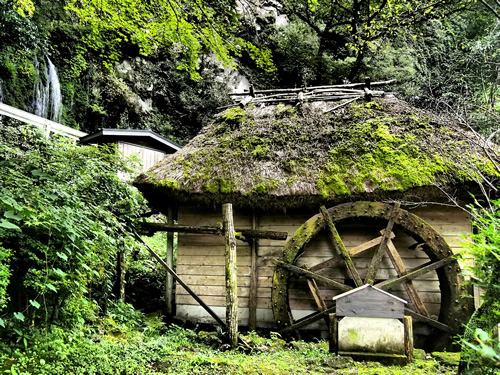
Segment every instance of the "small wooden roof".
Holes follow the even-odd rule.
[[[81,137],[79,142],[82,144],[94,144],[113,143],[121,141],[149,148],[171,154],[181,149],[181,147],[175,143],[150,130],[132,129],[103,129],[98,132]]]
[[[405,300],[387,292],[376,287],[370,284],[366,284],[364,285],[359,287],[351,290],[347,292],[343,293],[332,298],[333,302],[343,298],[357,293],[365,289],[372,289],[377,292],[381,293],[397,301],[401,302],[405,304],[409,303]]]

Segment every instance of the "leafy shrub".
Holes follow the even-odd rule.
[[[497,373],[500,368],[500,346],[497,340],[493,339],[494,328],[500,321],[500,200],[490,202],[492,206],[488,209],[479,206],[473,209],[475,219],[474,224],[478,232],[472,236],[472,240],[469,245],[469,253],[474,259],[474,264],[470,266],[471,282],[483,289],[482,304],[472,317],[467,326],[463,342],[462,360],[460,372],[464,374],[490,374]]]
[[[142,197],[133,187],[117,178],[117,172],[129,169],[113,147],[80,147],[63,138],[44,139],[38,132],[29,127],[24,127],[15,123],[13,127],[0,124],[0,237],[2,241],[0,252],[0,299],[6,300],[5,288],[12,301],[7,307],[0,304],[3,322],[8,322],[10,328],[26,326],[28,322],[46,325],[56,322],[69,327],[94,319],[99,309],[105,309],[112,287],[117,252],[129,250],[135,244],[131,231],[135,219],[141,211],[144,204]]]

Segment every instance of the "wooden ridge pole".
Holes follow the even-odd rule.
[[[236,242],[234,228],[232,204],[228,203],[222,205],[223,213],[223,226],[225,241],[225,264],[226,298],[226,322],[228,330],[228,335],[229,343],[232,348],[236,348],[238,343],[238,308],[237,285]]]

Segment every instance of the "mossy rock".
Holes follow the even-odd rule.
[[[427,354],[423,349],[419,349],[415,348],[413,352],[413,355],[415,359],[419,359],[424,360],[426,359]]]
[[[448,352],[432,352],[432,357],[436,359],[439,362],[445,365],[450,366],[458,366],[460,361],[460,353]]]
[[[328,367],[334,369],[340,369],[344,368],[353,367],[354,363],[354,361],[351,357],[343,356],[334,356],[324,359],[323,366]]]

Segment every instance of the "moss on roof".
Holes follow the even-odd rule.
[[[494,178],[499,176],[493,164],[484,154],[476,136],[394,98],[390,97],[369,102],[358,101],[332,112],[324,112],[334,105],[324,102],[306,103],[298,107],[281,104],[263,107],[231,108],[222,113],[183,149],[165,159],[146,173],[136,179],[135,184],[152,199],[152,193],[176,197],[177,199],[220,203],[231,202],[245,205],[293,207],[314,202],[338,202],[356,199],[376,199],[414,195],[419,199],[432,190],[434,195],[473,182],[484,182],[485,177]]]

